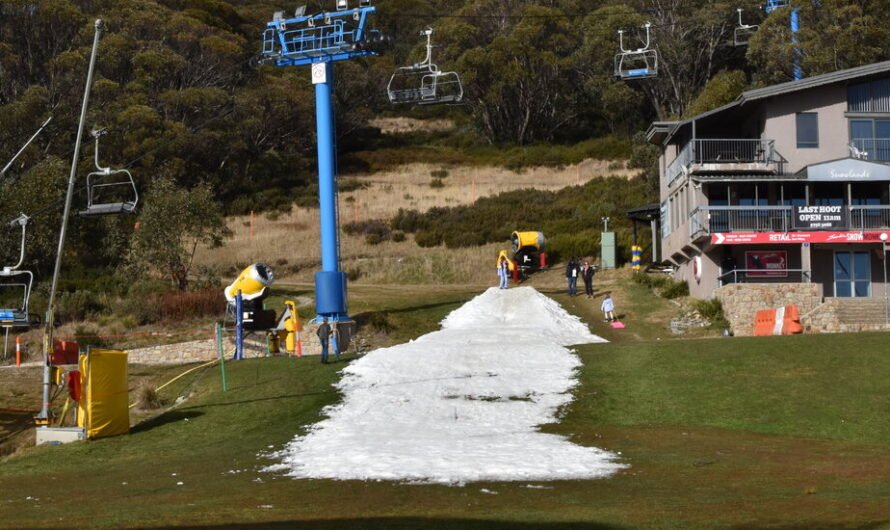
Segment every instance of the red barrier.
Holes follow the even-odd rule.
[[[71,371],[67,373],[67,382],[69,394],[70,398],[74,401],[80,401],[81,393],[81,375],[79,371]]]
[[[77,342],[72,341],[54,340],[53,345],[53,352],[51,356],[51,364],[56,365],[70,365],[78,363],[79,349]]]

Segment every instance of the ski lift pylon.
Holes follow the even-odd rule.
[[[616,54],[615,59],[615,70],[614,75],[623,80],[628,80],[650,78],[657,77],[658,67],[658,55],[655,49],[650,48],[650,33],[651,23],[647,22],[643,27],[646,32],[646,38],[644,46],[633,50],[629,50],[624,47],[623,40],[623,36],[624,30],[618,30],[619,38],[620,53]]]
[[[759,25],[748,25],[743,23],[742,18],[742,8],[737,8],[738,16],[738,25],[734,31],[734,46],[738,47],[747,46],[751,37],[759,29]]]
[[[28,314],[28,307],[34,280],[33,272],[19,269],[24,262],[26,227],[30,218],[24,214],[20,216],[9,223],[9,227],[21,226],[21,242],[19,260],[14,266],[3,266],[0,270],[0,291],[3,295],[0,299],[0,327],[7,328],[28,328],[39,325],[40,318]]]
[[[87,192],[87,208],[79,212],[79,216],[92,216],[127,213],[134,213],[138,202],[138,192],[133,177],[127,169],[112,169],[108,167],[102,167],[99,163],[99,138],[107,132],[103,129],[92,131],[95,141],[95,163],[97,170],[88,174],[86,178]]]
[[[433,32],[433,28],[427,27],[420,33],[427,38],[425,59],[421,62],[408,66],[398,68],[392,76],[387,86],[388,98],[392,104],[416,104],[423,105],[460,103],[463,98],[463,88],[459,75],[453,71],[442,71],[432,61],[432,49],[431,36]]]

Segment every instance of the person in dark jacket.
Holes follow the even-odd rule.
[[[322,350],[321,351],[321,362],[326,364],[328,361],[328,349],[329,339],[332,333],[327,317],[323,317],[323,322],[318,328],[316,332],[320,341]]]
[[[592,283],[595,271],[595,267],[589,264],[589,262],[585,260],[582,266],[581,272],[585,287],[585,291],[588,298],[592,298],[593,294],[593,290]]]
[[[568,286],[568,296],[575,296],[577,291],[577,280],[580,272],[578,263],[575,257],[571,257],[566,266],[566,275]]]

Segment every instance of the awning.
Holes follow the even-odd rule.
[[[835,182],[854,181],[890,181],[890,165],[853,158],[845,158],[841,159],[809,165],[796,174],[810,181],[831,181]]]

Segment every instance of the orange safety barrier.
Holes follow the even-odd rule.
[[[803,327],[800,321],[800,317],[799,310],[796,304],[792,304],[776,309],[760,310],[756,312],[755,317],[754,336],[760,336],[787,335],[803,333]]]

